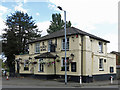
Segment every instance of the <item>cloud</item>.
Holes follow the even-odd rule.
[[[29,0],[24,0],[24,3],[27,3],[28,1]]]
[[[37,13],[35,14],[38,16],[41,14]]]
[[[78,28],[82,30],[91,33],[89,32],[94,32],[94,30],[97,30],[99,34],[100,31],[97,26],[96,28],[96,25],[101,24],[99,25],[103,24],[107,25],[108,24],[114,25],[118,23],[118,1],[120,1],[120,0],[68,0],[70,1],[66,0],[49,0],[50,2],[56,6],[61,6],[63,10],[66,10],[66,19],[67,21],[71,21],[72,25],[73,26]],[[108,32],[108,34],[104,34],[103,36],[99,36],[108,40],[110,40],[110,44],[108,44],[108,51],[115,50],[117,51],[118,50],[117,46],[118,48],[118,42],[117,37],[118,39],[117,35],[118,36],[116,32],[112,33],[110,33],[111,31]],[[58,9],[59,10],[61,14],[63,19],[64,19],[64,15],[63,11],[61,11]],[[117,31],[115,30],[117,29],[113,30],[113,31]],[[50,8],[52,9],[51,6]],[[57,7],[52,7],[55,8]],[[108,29],[109,30],[109,26]]]
[[[118,4],[117,0],[116,1],[114,0],[68,0],[70,1],[66,0],[49,0],[51,3],[56,5],[57,6],[61,6],[65,11],[66,9],[67,15],[66,13],[67,17],[68,18],[66,19],[71,21],[73,25],[78,27],[78,25],[80,29],[82,29],[87,30],[85,29],[94,30],[92,29],[94,28],[90,28],[95,26],[94,25],[96,24],[103,23],[103,22],[112,23],[117,23],[117,14],[118,10],[117,12],[118,5],[116,4]],[[61,11],[62,17],[64,17],[62,12]],[[85,27],[90,27],[89,29]],[[57,7],[52,6],[55,8]]]
[[[1,5],[0,6],[0,35],[2,35],[3,29],[7,27],[5,24],[3,18],[2,20],[2,16],[6,13],[10,11],[10,9],[8,9],[8,8]]]
[[[24,5],[20,2],[18,2],[18,6],[17,4],[14,9],[16,10],[14,11],[21,11],[25,13],[27,13],[27,9],[24,9],[22,6]]]
[[[56,5],[52,4],[48,4],[48,8],[53,9],[51,10],[56,10],[57,11],[58,10]]]
[[[41,31],[42,31],[41,35],[42,33],[42,36],[47,35],[47,31],[45,31],[49,28],[50,22],[51,21],[43,21],[45,22],[40,22],[36,23],[40,32]]]
[[[8,8],[1,5],[0,6],[0,16],[1,16],[8,11]]]
[[[107,40],[110,40],[110,44],[109,42],[107,46],[108,46],[108,52],[114,51],[118,51],[118,34],[109,33],[103,36],[103,38]]]
[[[4,21],[0,16],[0,35],[2,35],[3,31],[4,28],[8,28],[7,27],[4,22]]]

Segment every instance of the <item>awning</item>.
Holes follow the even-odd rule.
[[[43,53],[39,55],[34,57],[35,59],[44,58],[56,58],[56,56],[55,56],[49,52],[45,52],[47,53]]]

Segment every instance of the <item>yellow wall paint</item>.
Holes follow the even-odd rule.
[[[114,67],[114,73],[116,73],[116,59],[115,55],[111,54],[107,54],[107,44],[104,44],[106,42],[103,42],[103,49],[103,53],[99,53],[99,44],[98,46],[99,40],[94,39],[89,37],[90,36],[84,36],[83,39],[83,75],[87,76],[88,75],[105,74],[109,74],[109,67],[112,66]],[[71,72],[71,64],[69,64],[69,71],[67,71],[68,76],[69,75],[73,75],[80,76],[81,74],[81,48],[82,44],[81,41],[81,37],[79,34],[77,39],[75,34],[70,36],[66,36],[69,37],[69,51],[67,51],[67,57],[70,57],[71,54],[74,54],[74,57],[73,62],[76,62],[77,66],[77,71],[75,72]],[[65,52],[63,51],[61,47],[62,47],[62,39],[65,37],[61,37],[57,38],[57,44],[56,53],[52,52],[53,55],[55,55],[57,54],[60,58],[59,57],[60,62],[56,62],[56,74],[60,75],[64,75],[65,73],[65,71],[61,71],[61,59],[65,56]],[[31,68],[34,67],[34,72],[26,71],[23,70],[24,66],[23,64],[20,68],[20,73],[24,73],[43,74],[54,74],[54,64],[48,67],[48,66],[46,63],[44,66],[44,72],[39,72],[38,69],[38,63],[34,65],[31,64],[29,67]],[[27,60],[28,60],[29,57],[32,57],[32,61],[35,61],[34,57],[40,54],[35,54],[35,43],[31,43],[33,44],[29,44],[29,54],[25,55],[16,55],[16,59],[22,58],[22,61]],[[104,63],[104,71],[99,71],[99,58],[104,58],[106,59],[106,63]],[[46,45],[46,51],[40,51],[40,53],[44,53],[48,51],[48,40],[43,41],[41,41],[40,42],[40,46],[42,46],[42,42]],[[52,39],[54,45],[55,42],[55,39]],[[45,61],[49,61],[49,59],[44,59]],[[36,61],[38,62],[38,58]],[[52,60],[54,61],[53,58]]]

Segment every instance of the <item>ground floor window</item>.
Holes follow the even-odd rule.
[[[40,62],[44,61],[42,60],[44,59],[39,59],[38,68],[39,73],[40,72],[44,72],[44,64]]]
[[[61,61],[61,71],[65,71],[65,58],[63,57]],[[67,71],[69,71],[69,64],[68,60],[69,62],[69,57],[67,57],[66,60],[67,61],[66,65],[67,67]]]
[[[76,62],[72,62],[71,65],[71,72],[76,72]]]
[[[103,59],[99,59],[99,70],[102,71],[104,70],[103,65]]]
[[[24,70],[29,70],[29,61],[28,60],[24,60]]]
[[[110,67],[110,73],[113,73],[114,72],[114,68],[112,67]]]

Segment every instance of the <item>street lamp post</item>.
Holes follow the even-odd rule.
[[[65,27],[64,25],[65,33],[65,84],[67,84],[67,73],[66,60],[66,45],[67,41],[66,36],[66,11],[61,8],[63,7],[58,6],[58,8],[62,11],[64,11],[64,15]]]

